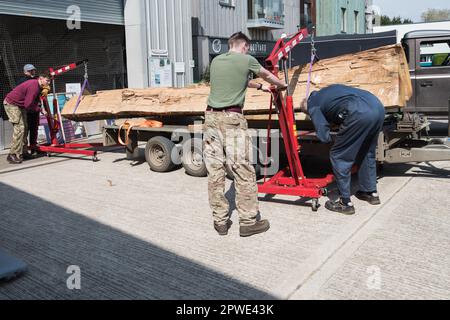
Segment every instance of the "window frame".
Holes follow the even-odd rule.
[[[347,8],[345,8],[341,7],[341,33],[346,34],[347,32]]]

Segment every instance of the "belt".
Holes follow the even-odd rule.
[[[213,108],[210,106],[207,107],[206,111],[211,112],[233,112],[242,114],[242,107],[235,105],[237,106],[231,106],[223,108]]]

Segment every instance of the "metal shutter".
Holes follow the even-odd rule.
[[[65,20],[71,15],[67,13],[67,8],[72,5],[78,5],[81,11],[81,21],[86,22],[100,23],[120,25],[124,25],[124,0],[101,0],[97,1],[87,0],[16,0],[0,0],[0,14],[56,19]]]

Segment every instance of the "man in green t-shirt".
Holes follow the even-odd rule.
[[[258,194],[255,171],[253,166],[250,162],[250,153],[252,149],[251,137],[248,133],[248,124],[242,112],[244,106],[247,87],[270,92],[270,87],[249,80],[250,73],[255,74],[280,90],[285,89],[287,84],[262,67],[255,58],[247,54],[250,47],[250,39],[244,34],[239,32],[232,35],[229,40],[230,51],[215,58],[210,66],[210,78],[211,90],[208,102],[208,107],[205,115],[204,154],[205,162],[208,172],[209,200],[213,213],[215,230],[221,235],[227,235],[231,225],[229,207],[229,203],[224,194],[225,190],[225,162],[233,172],[236,191],[236,206],[239,213],[240,231],[240,236],[246,237],[265,232],[269,229],[270,225],[267,220],[257,221],[258,209]]]

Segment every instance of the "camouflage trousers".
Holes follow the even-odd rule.
[[[18,107],[14,105],[9,104],[4,101],[4,105],[5,111],[9,119],[13,126],[13,133],[11,145],[9,153],[14,154],[18,157],[22,155],[27,148],[28,143],[26,134],[28,125],[27,122],[27,114],[26,110]]]
[[[241,226],[255,225],[258,212],[258,194],[255,170],[250,161],[250,153],[252,149],[251,137],[248,133],[248,127],[247,122],[242,114],[231,112],[206,112],[205,121],[204,144],[204,159],[208,173],[209,201],[213,214],[214,222],[218,225],[224,225],[229,218],[230,212],[229,202],[225,196],[225,180],[226,174],[225,165],[229,166],[233,173],[236,192],[236,205],[239,215]]]

